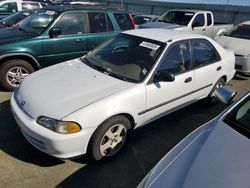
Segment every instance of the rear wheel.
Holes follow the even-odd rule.
[[[128,131],[131,126],[130,122],[126,117],[118,115],[111,118],[107,120],[99,126],[93,135],[90,144],[90,146],[92,157],[97,161],[103,158],[106,158],[111,157],[118,153],[121,149],[125,143]]]
[[[207,98],[209,103],[212,104],[216,103],[218,100],[218,99],[215,94],[215,91],[217,88],[225,86],[226,83],[224,79],[222,78],[220,78],[216,83],[213,88],[209,95],[208,94],[208,98]]]
[[[27,61],[19,59],[14,59],[4,62],[0,67],[0,85],[5,89],[8,91],[12,91],[19,86],[23,79],[31,73],[35,71],[31,64],[30,65]]]

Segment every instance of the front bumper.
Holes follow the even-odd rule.
[[[20,108],[17,104],[14,98],[14,93],[11,98],[11,107],[13,115],[21,131],[28,142],[38,149],[48,154],[58,158],[69,158],[85,154],[87,150],[88,143],[95,129],[85,129],[81,130],[81,132],[73,134],[69,134],[67,135],[56,133],[43,127],[36,123],[36,120],[29,116],[24,112]]]
[[[237,72],[248,73],[250,73],[250,56],[249,58],[247,57],[240,56],[236,56],[235,68]]]

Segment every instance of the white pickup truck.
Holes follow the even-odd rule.
[[[199,34],[202,34],[212,38],[216,38],[227,31],[233,27],[233,24],[229,24],[215,23],[213,13],[210,11],[197,10],[181,9],[174,9],[164,14],[157,19],[156,22],[146,23],[139,26],[139,28],[160,28],[176,30],[187,31]]]
[[[45,3],[36,2],[32,1],[14,0],[6,0],[2,1],[0,0],[0,20],[16,12],[24,10],[37,10],[43,7],[44,4],[45,6]]]

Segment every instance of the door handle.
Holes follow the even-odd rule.
[[[219,67],[218,66],[216,70],[219,71],[223,68],[220,66]]]
[[[206,30],[207,29],[202,29],[202,32],[205,32]]]
[[[187,83],[192,81],[192,77],[188,77],[187,80],[186,78],[184,82]]]

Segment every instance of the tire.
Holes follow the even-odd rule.
[[[4,62],[0,67],[0,84],[4,89],[8,91],[12,91],[19,86],[21,82],[26,76],[35,71],[31,64],[30,65],[27,61],[20,59],[14,59]]]
[[[215,95],[214,93],[217,88],[225,86],[226,83],[224,79],[222,78],[220,78],[216,83],[213,88],[209,94],[207,98],[208,103],[213,104],[215,104],[218,100],[218,99]]]
[[[97,129],[94,133],[91,139],[90,144],[90,152],[94,160],[98,161],[104,158],[108,158],[113,156],[117,154],[121,149],[123,147],[126,140],[127,135],[129,128],[130,130],[131,124],[130,122],[126,117],[119,115],[111,118],[103,122]]]

